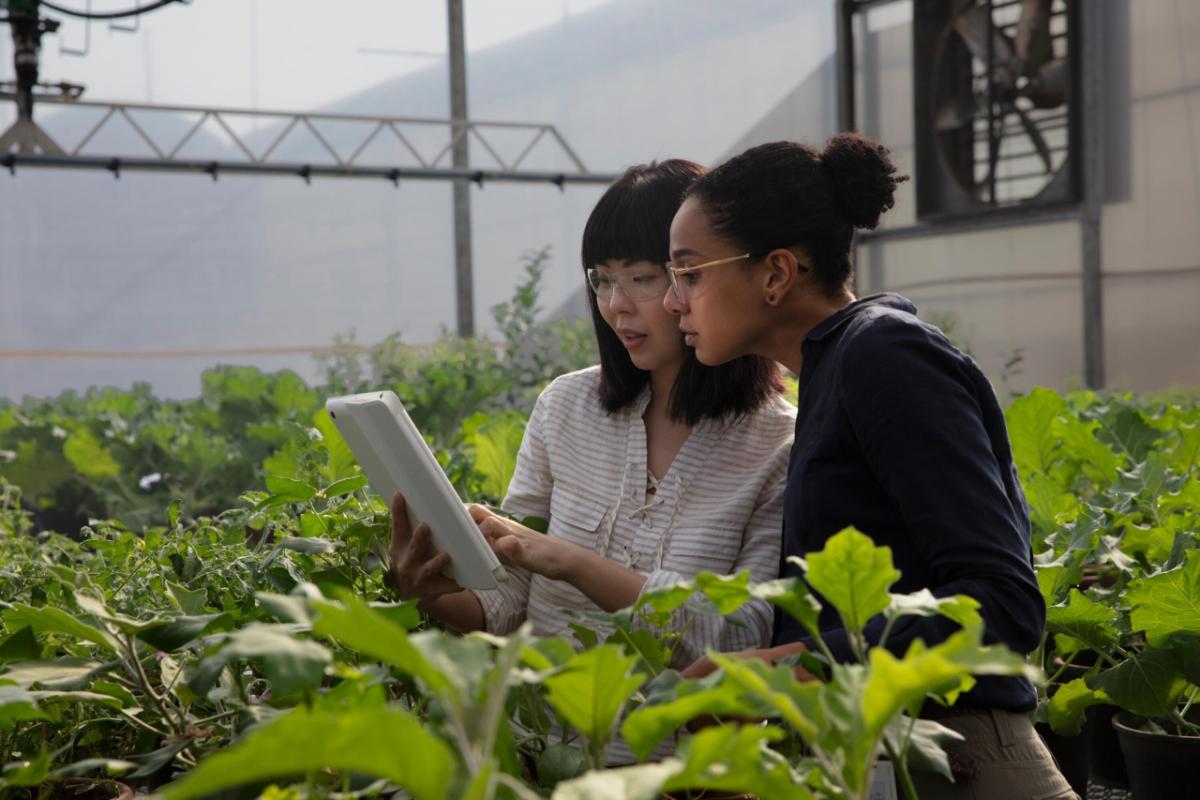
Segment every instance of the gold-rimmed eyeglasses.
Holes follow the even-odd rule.
[[[672,262],[668,262],[664,265],[670,281],[670,285],[676,299],[681,302],[691,298],[697,297],[705,291],[701,286],[699,271],[712,267],[733,263],[753,258],[752,253],[745,253],[740,255],[727,257],[689,266],[680,266]]]

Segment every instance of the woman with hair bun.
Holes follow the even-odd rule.
[[[1013,461],[1002,410],[981,370],[935,327],[918,319],[913,303],[895,293],[856,298],[852,291],[852,243],[855,229],[873,229],[892,204],[899,177],[886,148],[855,133],[834,136],[822,152],[788,141],[753,147],[700,178],[691,187],[671,227],[671,290],[664,299],[701,363],[714,365],[751,354],[777,360],[799,375],[798,413],[784,504],[782,575],[800,574],[786,557],[820,550],[829,537],[851,524],[891,550],[901,576],[896,591],[930,590],[938,597],[967,594],[979,601],[987,640],[1027,654],[1041,642],[1046,612],[1032,566],[1029,515]],[[957,779],[953,784],[933,773],[914,774],[920,798],[1075,798],[1033,727],[1028,714],[1037,706],[1034,686],[1024,677],[984,676],[951,709],[929,708],[925,714],[964,735],[966,741],[950,748]],[[886,648],[901,655],[916,638],[933,645],[952,635],[958,625],[942,617],[903,617],[888,635]],[[745,653],[771,661],[808,649],[805,630],[789,617],[776,613],[772,648]],[[822,637],[838,660],[854,660],[837,612],[826,606],[819,621]],[[704,658],[684,672],[691,678],[707,674],[714,666]],[[878,642],[884,623],[879,617],[867,626],[868,640]]]

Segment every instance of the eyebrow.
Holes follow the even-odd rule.
[[[672,259],[675,259],[687,256],[696,256],[700,255],[698,252],[687,248],[681,248],[671,252]]]

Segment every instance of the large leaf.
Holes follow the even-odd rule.
[[[70,435],[64,443],[63,450],[65,456],[82,476],[92,481],[116,478],[120,475],[120,467],[108,449],[86,428],[79,428]]]
[[[654,800],[660,796],[662,788],[670,777],[682,771],[684,765],[678,759],[668,758],[662,762],[588,772],[578,778],[558,784],[552,796],[552,800]]]
[[[164,788],[166,800],[184,800],[211,796],[225,789],[251,783],[309,774],[323,768],[384,778],[403,787],[419,800],[445,798],[452,776],[454,761],[450,749],[402,709],[383,707],[373,707],[338,710],[301,707],[253,730],[244,740],[204,760],[181,780]]]
[[[0,685],[0,732],[9,729],[16,723],[34,720],[48,720],[49,716],[39,709],[36,700],[25,687],[10,685]]]
[[[344,603],[313,601],[311,605],[317,616],[312,625],[315,633],[334,638],[350,649],[382,661],[422,681],[436,693],[445,697],[458,699],[457,692],[449,679],[430,664],[410,640],[406,630],[352,596],[347,596]]]
[[[643,676],[632,673],[637,657],[623,655],[622,649],[614,645],[603,645],[576,655],[557,673],[545,678],[544,683],[548,691],[547,699],[564,718],[593,742],[606,742],[610,736],[617,719],[626,702],[644,681]]]
[[[49,606],[37,607],[15,602],[11,609],[6,611],[1,615],[10,629],[31,625],[35,631],[41,633],[60,633],[94,643],[111,652],[116,652],[116,642],[108,633],[88,624],[60,609]]]
[[[814,795],[798,781],[784,759],[766,747],[768,742],[776,741],[783,737],[783,732],[776,727],[736,726],[711,727],[684,741],[677,755],[685,764],[680,772],[669,777],[662,789],[667,792],[695,789],[732,792],[747,792],[759,797],[783,800],[806,800]]]
[[[103,666],[98,662],[72,658],[62,658],[55,660],[39,660],[9,664],[5,672],[0,675],[0,680],[13,682],[24,687],[40,686],[49,689],[72,689],[84,684],[90,676]]]
[[[693,719],[704,716],[737,718],[754,713],[754,707],[736,684],[722,681],[723,675],[715,673],[700,681],[682,681],[675,672],[667,672],[646,687],[647,700],[627,716],[621,727],[621,734],[638,759],[646,759],[662,741]]]
[[[1086,681],[1088,687],[1102,692],[1114,703],[1127,710],[1139,715],[1151,717],[1164,715],[1173,710],[1187,684],[1179,668],[1177,651],[1169,648],[1152,648],[1124,659],[1117,667],[1088,677]]]
[[[1050,698],[1047,704],[1048,721],[1054,732],[1066,736],[1075,736],[1081,732],[1087,708],[1107,701],[1104,693],[1090,688],[1081,676],[1059,687]]]
[[[463,422],[464,440],[475,449],[475,470],[483,478],[480,487],[483,492],[498,498],[504,497],[515,470],[517,455],[523,439],[525,425],[521,419],[506,415],[491,417],[478,413]]]
[[[802,624],[805,629],[814,635],[819,632],[818,620],[821,605],[813,596],[804,582],[796,578],[781,578],[755,584],[750,587],[751,594],[758,599],[765,600],[781,609]]]
[[[901,575],[894,567],[890,548],[877,546],[870,538],[853,528],[847,528],[829,539],[821,551],[809,554],[807,579],[810,586],[839,612],[846,630],[852,632],[860,631],[872,617],[883,612],[890,604],[889,588]]]
[[[1068,594],[1068,602],[1066,606],[1052,606],[1047,609],[1047,618],[1046,627],[1049,632],[1065,634],[1086,643],[1090,648],[1098,653],[1108,653],[1117,643],[1117,635],[1115,627],[1118,615],[1116,610],[1092,600],[1077,589],[1071,589]]]
[[[303,689],[314,689],[321,684],[325,668],[332,660],[330,652],[317,642],[297,638],[287,626],[252,623],[230,635],[226,643],[214,653],[203,658],[188,681],[189,688],[203,696],[226,664],[240,660],[254,660],[262,663],[263,671],[277,695],[285,695]]]
[[[795,730],[807,741],[812,742],[827,723],[825,711],[821,704],[823,686],[817,682],[800,683],[795,678],[792,667],[782,665],[772,667],[756,659],[743,659],[736,656],[709,651],[708,656],[722,670],[727,681],[768,708],[789,727]]]
[[[1200,550],[1188,553],[1186,564],[1181,568],[1145,578],[1132,584],[1128,591],[1128,601],[1132,607],[1131,621],[1134,631],[1144,631],[1150,645],[1163,645],[1174,634],[1180,632],[1200,635]]]
[[[41,654],[41,648],[38,644],[31,625],[28,625],[19,629],[14,633],[0,640],[0,663],[37,659]]]
[[[1013,455],[1020,474],[1025,477],[1039,473],[1048,474],[1058,457],[1057,451],[1060,445],[1057,429],[1059,416],[1070,413],[1066,403],[1054,390],[1038,387],[1025,396],[1016,398],[1005,412],[1007,426],[1012,444]]]

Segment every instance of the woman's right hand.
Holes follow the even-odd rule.
[[[412,529],[408,521],[406,501],[402,494],[396,492],[391,501],[391,544],[389,550],[391,573],[393,577],[395,590],[401,599],[431,600],[439,596],[460,591],[461,587],[454,581],[442,575],[442,571],[449,562],[449,556],[446,552],[439,553],[434,549],[431,531],[427,523],[422,522]]]

